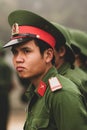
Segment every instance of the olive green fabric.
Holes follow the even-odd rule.
[[[63,66],[62,64],[60,68],[58,68],[58,73],[68,78],[77,85],[79,90],[80,90],[83,95],[87,105],[87,76],[84,71],[83,71],[78,67],[73,68],[75,69],[71,69],[71,65],[68,63],[64,63]]]
[[[79,49],[81,54],[82,54],[85,59],[86,60],[87,54],[87,33],[79,30],[75,29],[68,28],[68,32],[69,32],[71,39],[70,37],[71,41],[71,44],[75,46]],[[87,71],[86,62],[85,60],[85,63],[82,63],[84,64],[79,67],[87,74]],[[82,58],[80,59],[82,60]],[[87,77],[87,76],[86,75],[86,77]],[[83,62],[83,61],[82,61],[82,62]]]
[[[20,26],[30,26],[37,27],[49,33],[53,36],[54,36],[58,44],[60,41],[64,43],[65,41],[65,39],[61,32],[52,24],[47,20],[40,16],[32,12],[25,10],[17,10],[15,11],[14,11],[11,13],[10,14],[8,17],[8,21],[11,27],[12,27],[12,25],[16,23]],[[13,45],[13,43],[9,44],[8,43],[3,47],[8,47]],[[19,43],[20,43],[20,41],[16,41]],[[17,44],[16,42],[15,44]]]
[[[69,32],[71,36],[71,44],[75,45],[77,47],[82,51],[80,52],[86,56],[87,56],[87,33],[79,30],[68,28]]]
[[[27,91],[27,93],[29,100],[29,104],[27,112],[27,116],[26,121],[24,126],[24,130],[87,130],[87,111],[83,102],[82,103],[82,98],[83,98],[80,92],[73,82],[72,82],[68,79],[58,74],[56,69],[53,67],[52,67],[45,76],[42,80],[47,86],[46,92],[45,92],[44,96],[38,96],[37,89],[36,90],[32,84]],[[49,82],[47,81],[52,77],[57,77],[62,86],[62,88],[53,92],[51,90],[49,86]]]
[[[87,75],[87,67],[83,66],[81,66],[80,69],[82,69]],[[87,76],[86,75],[86,77],[87,77]]]

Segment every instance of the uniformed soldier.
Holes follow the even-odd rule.
[[[10,109],[9,94],[13,88],[13,83],[12,74],[12,70],[8,64],[6,63],[5,59],[6,51],[3,49],[1,48],[3,47],[1,43],[0,44],[0,130],[7,130],[8,124],[9,115]]]
[[[68,78],[76,84],[83,95],[84,97],[84,99],[86,102],[87,105],[87,75],[78,67],[74,66],[75,59],[75,55],[72,49],[71,42],[71,37],[69,32],[68,31],[67,27],[64,26],[56,23],[53,23],[61,32],[65,37],[66,39],[66,44],[60,44],[60,48],[58,43],[57,45],[56,43],[55,50],[55,65],[58,71],[58,73],[59,73],[64,76]]]
[[[80,30],[74,29],[70,29],[69,27],[70,36],[71,34],[71,39],[72,47],[75,53],[75,65],[79,67],[87,74],[87,33]]]
[[[56,43],[61,44],[65,43],[65,39],[61,32],[54,26],[52,24],[42,17],[34,13],[24,10],[18,10],[11,13],[8,18],[10,26],[12,27],[12,34],[10,42],[8,42],[5,46],[4,44],[4,48],[9,47],[11,46],[11,50],[13,54],[13,60],[14,66],[20,77],[25,78],[23,77],[29,78],[30,82],[31,80],[31,85],[30,85],[28,90],[27,91],[27,95],[29,99],[29,103],[27,112],[27,116],[24,128],[24,130],[78,130],[87,130],[87,110],[85,109],[85,105],[82,100],[83,99],[82,95],[78,89],[73,82],[72,82],[68,79],[58,74],[56,69],[53,64],[54,62],[54,51],[53,49]]]

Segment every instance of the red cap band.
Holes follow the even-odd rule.
[[[30,26],[18,26],[18,34],[27,34],[27,33],[36,35],[36,38],[40,39],[46,42],[52,47],[54,47],[56,42],[55,38],[49,33],[43,30],[36,27]],[[13,40],[15,37],[12,37]],[[17,35],[16,38],[18,38]]]

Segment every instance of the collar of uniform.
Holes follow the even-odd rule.
[[[43,78],[42,80],[46,83],[48,83],[48,79],[55,76],[57,73],[57,71],[55,67],[53,67],[55,66],[51,67]]]
[[[29,100],[32,98],[35,93],[39,96],[37,97],[41,97],[44,96],[46,89],[48,85],[48,79],[55,76],[57,73],[57,71],[55,67],[53,67],[55,66],[51,67],[43,78],[39,85],[35,90],[35,88],[33,84],[30,84],[26,92],[26,95]],[[45,92],[41,93],[41,96],[38,92],[38,88],[41,84],[46,85],[43,91]]]
[[[35,88],[33,84],[30,84],[27,90],[26,91],[25,95],[26,95],[29,100],[31,100],[31,98],[32,98],[34,94]]]
[[[48,84],[48,82],[49,78],[54,77],[57,73],[57,71],[55,67],[51,67],[43,78],[39,85],[35,90],[36,94],[40,96],[41,97],[43,97],[46,91]],[[40,86],[41,88],[43,84],[43,90],[41,92],[40,88]],[[38,90],[39,88],[39,92]]]
[[[79,68],[85,72],[87,75],[87,67],[85,66],[80,66]]]
[[[61,65],[60,68],[57,69],[58,73],[62,75],[65,75],[68,69],[70,69],[70,64],[69,63],[65,63]]]

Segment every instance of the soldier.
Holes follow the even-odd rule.
[[[84,97],[84,102],[85,100],[87,105],[87,75],[78,67],[74,66],[75,59],[75,55],[71,47],[71,37],[69,32],[68,31],[67,27],[61,25],[56,23],[53,23],[61,32],[65,37],[66,39],[66,44],[60,44],[60,48],[58,43],[57,45],[56,43],[55,50],[55,65],[58,71],[58,73],[59,73],[64,76],[68,78],[76,84]]]
[[[5,46],[4,44],[4,48],[11,47],[11,50],[13,54],[13,60],[14,66],[16,70],[21,78],[28,78],[31,83],[28,90],[27,91],[27,95],[29,99],[29,104],[27,112],[27,116],[26,121],[24,126],[24,130],[43,130],[87,130],[87,110],[85,109],[85,105],[82,100],[82,95],[79,90],[75,85],[75,84],[68,79],[58,74],[56,69],[53,64],[54,64],[54,47],[56,43],[61,44],[65,43],[65,39],[61,32],[54,26],[52,24],[42,17],[34,13],[24,10],[18,10],[11,13],[8,18],[9,23],[12,28],[12,34],[11,39]]]
[[[5,58],[6,53],[5,50],[2,49],[2,47],[3,47],[1,43],[0,44],[0,130],[7,130],[8,124],[9,115],[10,109],[9,94],[13,88],[13,85],[12,72],[13,74],[12,70],[8,64],[6,63]]]
[[[87,33],[80,30],[74,29],[70,29],[69,27],[70,36],[71,34],[71,39],[72,47],[75,53],[75,65],[79,67],[87,74]]]

